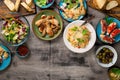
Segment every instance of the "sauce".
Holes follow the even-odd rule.
[[[18,53],[20,56],[24,56],[29,53],[27,52],[29,51],[27,47],[23,45],[22,45],[20,46],[19,46],[17,50],[18,50]]]

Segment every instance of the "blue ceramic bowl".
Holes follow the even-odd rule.
[[[75,19],[67,18],[63,15],[63,11],[61,10],[59,10],[59,12],[63,19],[68,20],[66,21],[71,22],[76,20],[80,20],[86,15],[81,15],[77,18],[79,19]],[[87,5],[86,0],[83,0],[83,3],[84,7],[86,10],[87,12]],[[64,3],[63,0],[60,0],[59,5],[60,8],[63,4]]]
[[[101,26],[100,21],[99,21],[96,27],[96,32],[98,39],[104,43],[107,43],[103,41],[102,41],[100,36],[101,32]],[[115,21],[117,24],[117,28],[120,28],[120,21],[115,18],[111,17],[106,18],[109,20],[112,19],[114,23]],[[115,40],[114,44],[115,43],[120,41],[120,34],[118,35],[114,38]]]
[[[11,14],[15,16],[16,17],[17,17],[28,26],[28,30],[27,34],[23,40],[19,43],[15,43],[9,42],[5,39],[4,35],[3,35],[0,33],[2,35],[1,40],[5,42],[8,46],[19,46],[26,42],[28,40],[30,33],[30,25],[27,19],[19,13],[13,12],[11,13],[7,13],[10,14]],[[3,28],[4,27],[3,24],[3,23],[0,24]],[[0,28],[0,32],[2,32],[2,28]],[[3,20],[3,22],[4,22],[4,21]]]
[[[30,50],[28,49],[28,54],[27,52],[25,56],[21,56],[18,51],[18,49],[20,46],[24,46],[28,48],[27,46],[23,45],[21,45],[17,47],[16,50],[16,55],[20,58],[22,59],[28,57],[30,53]]]
[[[9,55],[7,59],[3,60],[2,64],[0,64],[0,71],[3,71],[4,70],[10,65],[11,61],[11,54],[9,49],[5,46],[1,44],[0,43],[0,47],[1,47],[7,52],[8,52]]]
[[[50,8],[48,7],[52,6],[55,0],[52,0],[52,2],[44,6],[41,6],[38,4],[37,3],[38,0],[34,0],[34,3],[39,7],[43,9]]]

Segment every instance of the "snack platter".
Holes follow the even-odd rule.
[[[120,56],[119,51],[120,53],[119,45],[120,47],[120,22],[119,13],[116,17],[115,14],[101,14],[101,12],[108,11],[113,11],[120,8],[120,1],[118,0],[103,0],[2,0],[0,3],[0,18],[3,20],[0,20],[0,71],[1,75],[0,78],[4,80],[10,79],[21,80],[34,80],[32,79],[41,80],[120,80],[120,59],[119,61]],[[112,7],[111,4],[115,4]],[[89,8],[92,7],[93,9]]]
[[[106,14],[116,18],[120,20],[120,0],[113,0],[113,2],[111,2],[112,0],[105,0],[103,1],[103,5],[104,7],[102,9],[97,8],[95,5],[97,4],[94,2],[94,0],[88,0],[87,4],[92,8],[93,8],[100,11],[101,12],[105,13]],[[107,7],[107,5],[109,6],[112,6],[113,5],[114,6],[115,5],[116,7],[111,9],[111,10],[106,10]],[[114,1],[117,1],[117,3],[115,2],[115,4],[114,4]],[[107,3],[110,3],[109,5]],[[111,3],[113,3],[112,5]],[[106,2],[104,3],[104,2]],[[108,8],[108,9],[110,9]],[[117,5],[117,6],[116,5]],[[105,7],[106,6],[106,7]]]
[[[36,7],[35,7],[35,4],[33,4],[33,1],[31,5],[32,11],[30,12],[27,11],[25,8],[23,8],[23,6],[19,5],[19,8],[18,11],[12,11],[12,12],[19,12],[21,15],[30,15],[30,14],[33,14],[36,13]],[[6,18],[9,18],[11,15],[8,14],[8,13],[10,13],[11,11],[9,10],[9,8],[5,5],[5,3],[3,2],[3,0],[0,1],[0,15],[2,15],[5,16]],[[11,0],[15,4],[15,3],[17,0]],[[25,2],[25,0],[21,0],[21,2]],[[6,15],[7,14],[7,15]]]

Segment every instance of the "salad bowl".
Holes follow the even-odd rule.
[[[34,3],[39,7],[43,9],[48,8],[53,5],[53,4],[55,0],[34,0]]]
[[[0,38],[3,42],[9,46],[17,46],[21,45],[26,42],[30,34],[30,25],[25,17],[21,15],[20,14],[15,12],[16,13],[10,13],[6,15],[10,15],[12,16],[8,19],[1,21],[0,24],[1,28],[0,29],[0,36],[1,34]]]

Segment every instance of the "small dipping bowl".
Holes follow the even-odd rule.
[[[111,67],[112,66],[116,63],[118,56],[116,50],[112,47],[107,45],[103,45],[105,46],[102,46],[99,48],[98,49],[96,52],[96,56],[97,56],[97,55],[103,48],[107,48],[112,51],[114,55],[111,62],[105,64],[105,63],[100,62],[98,58],[96,57],[97,63],[101,66],[105,68]],[[102,54],[103,54],[103,53],[102,52]]]
[[[30,52],[27,46],[23,45],[21,45],[17,47],[16,50],[16,55],[20,58],[24,58],[29,57],[27,56],[31,53]]]

